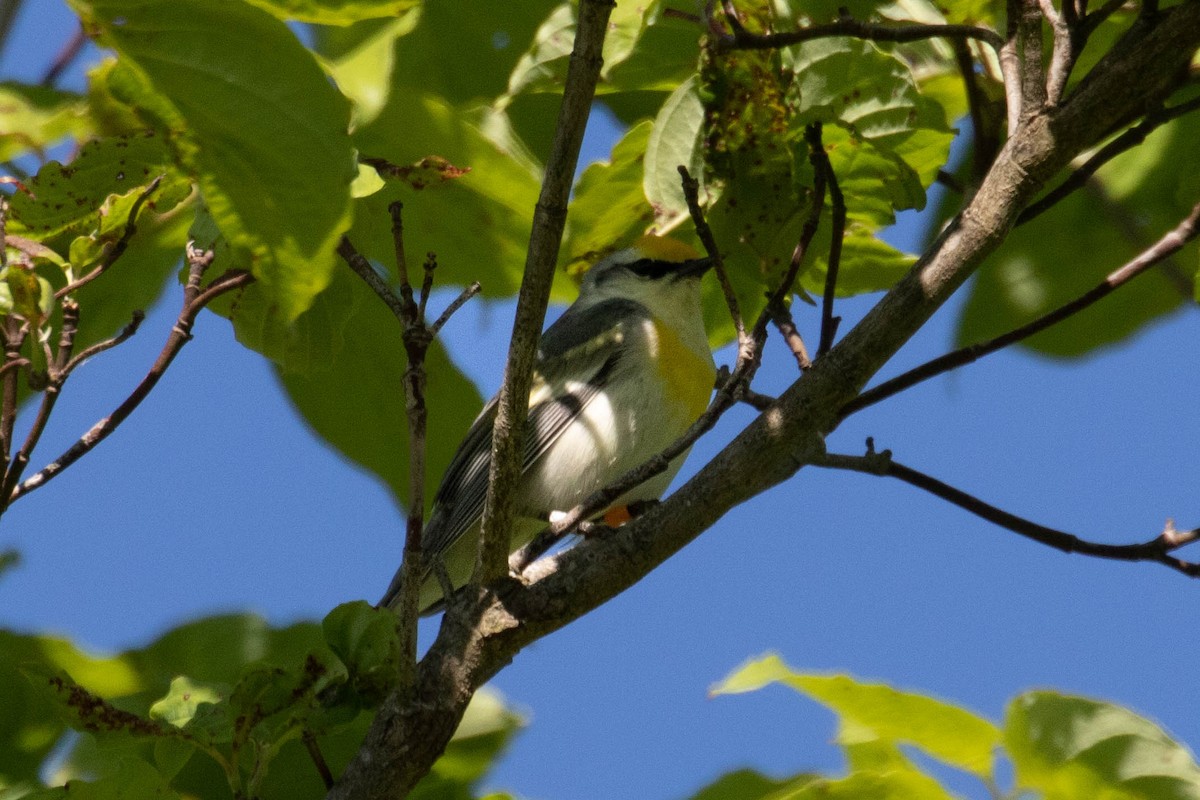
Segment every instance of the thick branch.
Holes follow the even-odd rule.
[[[865,457],[828,454],[813,465],[895,478],[926,491],[988,521],[1022,536],[1064,552],[1122,561],[1149,561],[1162,564],[1191,577],[1200,577],[1200,563],[1184,561],[1173,555],[1173,551],[1200,538],[1200,529],[1177,531],[1169,520],[1161,535],[1137,544],[1115,545],[1084,540],[1072,534],[1043,526],[1000,509],[926,474],[894,461],[889,451],[879,453],[869,452]]]
[[[880,402],[918,383],[977,360],[989,354],[1028,338],[1085,309],[1154,266],[1171,257],[1200,233],[1200,202],[1181,223],[1136,257],[1110,274],[1100,283],[1075,299],[1021,327],[987,341],[960,348],[912,369],[865,392],[844,406],[839,414],[839,420],[862,409]]]
[[[614,0],[582,0],[579,5],[579,18],[552,147],[535,213],[524,274],[520,289],[504,380],[500,391],[493,435],[488,491],[482,519],[480,547],[475,579],[484,582],[498,578],[507,573],[508,540],[514,514],[515,488],[521,469],[521,451],[537,345],[542,329],[560,243],[565,224],[568,199],[582,140],[602,64],[602,46]]]

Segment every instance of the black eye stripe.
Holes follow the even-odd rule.
[[[664,276],[676,269],[678,265],[667,261],[660,261],[647,258],[643,258],[628,264],[627,269],[637,275],[648,278],[656,279]]]

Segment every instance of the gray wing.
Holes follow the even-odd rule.
[[[523,471],[538,460],[604,387],[609,376],[620,360],[628,338],[640,323],[649,319],[649,312],[640,303],[613,298],[584,308],[571,307],[544,333],[540,343],[524,445]],[[493,398],[475,420],[447,469],[436,494],[423,545],[427,565],[445,553],[482,515],[489,475],[491,442],[498,398]],[[567,376],[581,385],[569,393],[560,389]]]

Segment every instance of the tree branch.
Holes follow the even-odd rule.
[[[958,349],[918,366],[863,393],[841,408],[839,420],[897,394],[923,381],[977,360],[996,351],[1026,339],[1087,308],[1149,269],[1172,256],[1200,233],[1200,202],[1182,222],[1133,259],[1108,275],[1099,284],[1073,300],[1019,328],[986,341]]]
[[[846,217],[845,201],[836,176],[822,142],[820,123],[809,126],[806,132],[812,161],[817,172],[822,175],[831,199],[831,236],[823,298],[820,334],[817,356],[819,358],[831,349],[841,319],[833,314],[840,259],[843,245]]]
[[[419,302],[415,301],[405,254],[402,203],[395,202],[389,205],[397,270],[400,280],[399,297],[344,235],[336,251],[394,315],[401,326],[401,336],[407,359],[403,383],[409,438],[409,492],[406,531],[401,564],[381,603],[396,611],[400,656],[398,686],[400,692],[407,694],[412,691],[416,673],[419,600],[423,567],[423,537],[425,494],[426,424],[427,419],[425,358],[436,334],[454,312],[479,291],[478,282],[466,288],[432,327],[426,324],[425,314],[428,298],[431,293],[436,262],[431,255],[424,268],[424,277]]]
[[[1200,96],[1169,108],[1161,107],[1147,114],[1141,123],[1126,130],[1094,153],[1064,181],[1028,207],[1018,216],[1017,225],[1025,224],[1038,216],[1084,185],[1103,165],[1122,153],[1142,143],[1151,132],[1168,122],[1200,108]]]
[[[488,491],[482,518],[479,554],[472,585],[492,581],[506,574],[510,531],[514,515],[515,489],[521,470],[521,451],[534,365],[566,216],[568,199],[583,135],[603,61],[602,46],[614,0],[582,0],[553,143],[535,213],[523,279],[520,288],[504,381],[500,391],[493,435]]]
[[[195,251],[189,246],[188,258],[189,276],[185,289],[183,307],[158,357],[146,375],[129,396],[109,415],[99,421],[59,457],[12,489],[9,499],[10,503],[44,485],[89,452],[115,430],[140,404],[154,388],[181,349],[191,338],[191,330],[198,314],[215,297],[253,283],[253,276],[241,270],[230,270],[202,289],[201,280],[205,271],[212,261],[212,253],[208,251]]]
[[[720,38],[717,43],[719,50],[760,50],[786,47],[820,38],[849,37],[877,41],[902,43],[936,38],[959,39],[977,39],[998,50],[1004,43],[1000,35],[990,29],[976,26],[952,24],[909,24],[901,25],[861,22],[844,13],[837,22],[815,25],[794,31],[766,34],[752,34],[737,21],[736,15],[726,13],[730,29],[729,35]]]
[[[1165,10],[1144,25],[1134,26],[1058,108],[1035,110],[1007,142],[971,200],[905,276],[834,347],[673,495],[607,536],[589,539],[562,553],[542,558],[525,573],[531,584],[502,579],[478,592],[457,592],[449,602],[438,636],[419,666],[415,695],[411,703],[394,694],[383,703],[361,748],[330,797],[375,800],[402,795],[442,751],[473,692],[513,659],[522,648],[575,620],[638,581],[734,507],[791,477],[800,467],[821,457],[824,434],[836,426],[839,411],[1002,242],[1020,211],[1053,175],[1093,143],[1106,120],[1132,113],[1165,96],[1172,78],[1200,44],[1200,3],[1186,3]]]
[[[1162,564],[1191,577],[1200,577],[1200,563],[1184,561],[1170,554],[1175,550],[1200,538],[1200,528],[1179,532],[1169,519],[1162,533],[1152,539],[1138,544],[1116,545],[1088,541],[1071,534],[1043,526],[1000,509],[926,474],[894,461],[890,451],[874,452],[872,442],[868,439],[868,453],[864,456],[853,456],[829,454],[813,462],[814,466],[896,478],[926,491],[988,521],[1022,536],[1064,552],[1122,561],[1149,561]]]

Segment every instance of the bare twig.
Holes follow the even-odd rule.
[[[334,785],[334,777],[320,749],[316,736],[311,730],[306,729],[302,732],[301,739],[322,780],[327,791]]]
[[[71,358],[63,368],[62,375],[63,380],[76,368],[92,357],[121,344],[136,334],[145,318],[144,312],[136,309],[131,316],[131,321],[116,335],[110,338],[94,344],[90,346]]]
[[[745,346],[747,339],[747,333],[739,302],[723,262],[723,257],[701,209],[698,195],[699,187],[698,181],[692,177],[684,165],[678,165],[677,170],[680,175],[685,199],[699,239],[704,247],[707,255],[713,262],[713,270],[717,278],[737,336],[739,347]]]
[[[723,50],[757,50],[781,48],[816,39],[834,37],[849,37],[877,41],[904,43],[935,38],[962,39],[977,39],[998,50],[1005,42],[994,30],[977,26],[953,24],[909,24],[901,25],[861,22],[844,13],[838,21],[809,27],[794,31],[765,34],[752,34],[739,24],[730,24],[730,34],[718,40],[718,47]],[[736,16],[727,13],[727,19],[736,21]]]
[[[82,52],[88,40],[81,25],[76,30],[72,36],[63,47],[42,76],[40,84],[45,87],[53,86],[58,80],[61,75],[78,57]]]
[[[182,348],[191,339],[191,330],[200,311],[214,298],[252,283],[254,279],[250,273],[240,270],[229,270],[202,290],[201,283],[204,272],[212,261],[212,252],[194,250],[189,244],[188,253],[189,277],[185,287],[183,307],[159,355],[144,378],[125,400],[109,415],[99,421],[61,455],[41,470],[14,487],[9,498],[10,503],[44,485],[93,449],[119,426],[151,392]]]
[[[1071,534],[1043,526],[1000,509],[926,474],[892,460],[890,451],[874,452],[868,439],[868,453],[864,456],[828,454],[812,462],[817,466],[896,478],[926,491],[997,525],[1030,539],[1067,553],[1075,553],[1108,559],[1127,561],[1149,561],[1162,564],[1191,577],[1200,577],[1200,563],[1188,562],[1171,555],[1173,551],[1200,538],[1200,529],[1179,532],[1169,520],[1160,535],[1139,544],[1115,545],[1088,541]]]
[[[1150,133],[1166,123],[1200,108],[1200,96],[1168,108],[1161,107],[1147,114],[1139,124],[1128,129],[1095,152],[1064,181],[1028,207],[1017,217],[1017,226],[1029,222],[1081,187],[1105,164],[1122,153],[1142,143]]]
[[[798,330],[789,308],[781,303],[774,303],[769,306],[772,320],[795,358],[799,369],[803,372],[811,368],[812,364],[802,337]]]
[[[1063,13],[1059,13],[1055,8],[1052,0],[1038,0],[1043,17],[1050,26],[1053,36],[1053,42],[1049,68],[1046,75],[1045,93],[1049,105],[1057,105],[1062,99],[1069,76],[1078,55],[1080,41],[1076,33],[1076,29],[1070,22],[1071,15],[1067,10],[1071,5],[1071,0],[1065,0]]]
[[[839,420],[894,395],[922,381],[977,360],[991,353],[1027,338],[1085,309],[1136,277],[1174,254],[1200,233],[1200,202],[1187,217],[1150,247],[1110,274],[1099,284],[1070,302],[1017,329],[984,342],[958,349],[919,366],[866,391],[844,406],[839,413]]]
[[[126,224],[120,237],[105,252],[98,265],[85,275],[68,284],[55,292],[54,299],[62,299],[97,278],[110,268],[124,253],[137,229],[136,225],[137,219],[145,203],[158,188],[164,176],[160,175],[153,180],[139,195],[131,207]]]
[[[1006,0],[1006,31],[1005,40],[998,52],[998,57],[1005,91],[1007,118],[1007,132],[1009,139],[1018,131],[1026,106],[1023,88],[1023,76],[1025,69],[1022,60],[1021,44],[1022,34],[1022,24],[1023,0]]]
[[[407,264],[401,202],[389,205],[397,270],[400,280],[398,296],[344,235],[337,250],[347,264],[367,285],[393,314],[401,326],[401,336],[407,359],[403,382],[409,438],[409,491],[407,520],[402,562],[381,604],[392,608],[397,612],[401,655],[398,685],[404,693],[410,691],[415,680],[420,589],[425,568],[423,544],[427,419],[425,359],[434,337],[454,312],[479,291],[478,282],[465,289],[432,326],[426,325],[425,310],[432,289],[436,260],[431,253],[424,264],[424,276],[419,298],[415,298]]]
[[[993,103],[981,87],[970,48],[964,40],[955,40],[953,46],[956,62],[964,84],[972,127],[972,159],[971,184],[977,185],[994,161],[1001,144],[1000,123]],[[946,180],[940,170],[938,180],[963,194],[963,187],[951,176]]]
[[[507,574],[510,532],[515,511],[515,489],[521,470],[521,454],[535,359],[567,211],[567,203],[583,136],[603,60],[601,51],[614,0],[582,0],[579,5],[574,45],[564,85],[562,103],[534,217],[528,253],[519,294],[504,379],[498,399],[489,472],[489,486],[482,519],[479,555],[472,583],[486,583]]]
[[[0,390],[0,471],[6,474],[10,464],[12,441],[18,402],[18,371],[13,369],[3,372],[3,384]],[[8,315],[0,324],[0,334],[3,338],[4,362],[9,364],[22,359],[21,350],[29,329],[14,315]]]
[[[27,466],[32,453],[43,433],[59,397],[66,376],[65,371],[72,355],[79,322],[79,305],[70,299],[62,301],[62,323],[58,348],[52,359],[48,357],[47,362],[49,374],[35,418],[20,449],[7,465],[0,486],[0,514],[7,510],[13,490]]]
[[[0,55],[4,52],[8,37],[19,14],[22,4],[22,0],[0,0]]]
[[[815,123],[806,130],[810,153],[816,172],[824,176],[831,202],[831,236],[823,298],[820,334],[817,356],[819,358],[830,350],[833,345],[840,319],[833,314],[839,268],[844,236],[846,217],[845,201],[822,141],[820,123]]]

